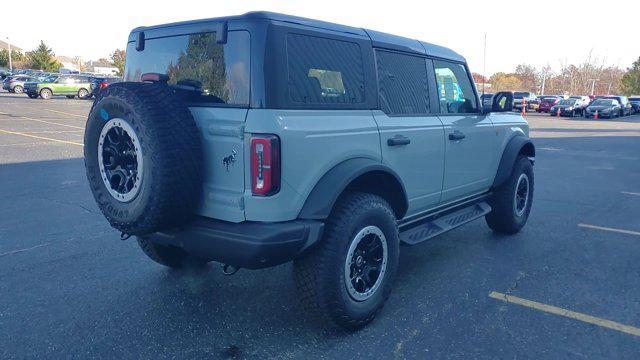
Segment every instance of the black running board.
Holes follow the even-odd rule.
[[[402,242],[406,244],[413,245],[427,240],[467,223],[484,216],[492,210],[490,206],[485,202],[480,202],[446,214],[430,219],[426,219],[422,222],[405,230],[402,230],[399,237]]]

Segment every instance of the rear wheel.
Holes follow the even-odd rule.
[[[137,241],[141,249],[149,258],[158,263],[165,266],[176,269],[204,267],[208,261],[193,256],[179,248],[171,246],[164,246],[153,242],[143,237],[137,237]]]
[[[534,186],[534,179],[533,168],[531,162],[527,157],[522,156],[517,159],[511,174],[507,181],[494,192],[489,202],[492,208],[491,212],[485,216],[486,221],[489,227],[495,231],[500,233],[513,234],[519,232],[526,223],[532,206]]]
[[[16,85],[13,90],[14,93],[18,94],[22,94],[23,92],[23,87],[19,85]]]
[[[361,193],[351,193],[343,197],[332,212],[326,224],[324,238],[313,250],[294,261],[294,277],[299,296],[304,307],[313,314],[323,319],[327,319],[344,328],[355,329],[363,326],[372,321],[377,313],[383,306],[391,291],[398,264],[399,246],[398,231],[394,214],[388,203],[382,198],[376,195]]]
[[[77,95],[79,99],[86,99],[89,93],[86,89],[83,88],[78,91]]]
[[[40,92],[40,97],[43,99],[47,100],[51,99],[52,95],[52,91],[48,89],[42,89]]]

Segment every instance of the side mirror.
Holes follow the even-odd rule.
[[[493,96],[491,108],[490,109],[486,109],[485,113],[490,112],[508,112],[513,110],[514,93],[510,92],[498,92]]]

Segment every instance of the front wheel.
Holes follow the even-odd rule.
[[[490,228],[499,233],[513,234],[519,232],[526,223],[532,206],[534,186],[534,180],[533,167],[531,161],[526,157],[522,156],[517,159],[510,176],[493,194],[489,201],[492,208],[491,212],[485,216],[485,220]]]
[[[394,212],[386,201],[377,195],[361,193],[351,193],[343,196],[331,214],[325,227],[325,234],[320,243],[306,254],[294,261],[293,273],[299,297],[306,310],[320,318],[332,320],[335,324],[348,329],[357,329],[372,321],[390,294],[398,265],[399,247],[398,229]]]

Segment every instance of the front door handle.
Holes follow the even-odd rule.
[[[449,134],[449,140],[455,141],[459,141],[465,139],[466,137],[467,136],[463,133],[457,130],[452,133]]]
[[[397,135],[392,138],[389,138],[387,141],[388,146],[401,146],[410,144],[410,139],[407,137],[401,135]]]

